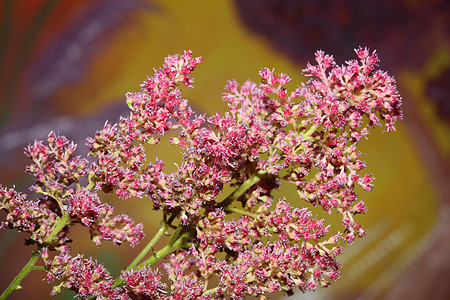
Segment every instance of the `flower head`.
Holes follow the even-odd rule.
[[[394,123],[402,118],[401,101],[393,78],[383,71],[377,70],[378,56],[366,48],[355,49],[358,58],[339,67],[332,56],[318,50],[315,57],[316,64],[308,64],[303,72],[311,79],[289,92],[287,85],[291,77],[267,68],[260,70],[260,83],[228,81],[223,98],[229,108],[228,112],[207,117],[195,113],[181,93],[179,85],[192,86],[191,74],[202,57],[193,58],[190,51],[167,57],[162,67],[144,81],[139,92],[126,94],[130,115],[113,124],[105,123],[104,127],[86,141],[92,161],[74,155],[77,146],[63,136],[50,132],[46,143],[37,141],[25,150],[33,162],[26,169],[36,180],[32,188],[41,197],[35,201],[26,200],[26,195],[0,186],[0,209],[7,211],[7,219],[0,225],[31,233],[30,243],[37,243],[46,266],[49,281],[56,279],[62,281],[53,291],[54,295],[63,287],[75,290],[81,298],[96,297],[100,299],[222,299],[226,297],[241,299],[249,295],[264,299],[267,294],[283,291],[291,295],[296,287],[303,291],[327,286],[339,277],[340,264],[336,258],[342,253],[341,240],[352,243],[356,237],[363,237],[366,232],[355,216],[367,212],[366,204],[359,199],[355,189],[358,185],[367,191],[372,190],[374,175],[360,173],[366,166],[357,147],[362,137],[367,137],[370,128],[384,124],[386,131],[394,130]],[[119,245],[127,240],[133,247],[144,237],[143,224],[137,224],[127,215],[114,215],[114,207],[100,200],[102,193],[114,193],[123,200],[133,197],[148,199],[163,217],[160,234],[173,234],[168,244],[134,269],[124,271],[115,284],[105,267],[91,259],[70,256],[67,235],[69,227],[79,222],[88,228],[94,243],[98,245],[107,240]],[[157,145],[168,131],[170,144],[180,149],[184,160],[173,173],[165,172],[163,161],[147,162],[145,144]],[[343,229],[332,228],[325,219],[314,218],[307,205],[320,206],[327,212],[341,214]],[[287,184],[293,184],[304,203],[293,205],[296,199],[274,198],[273,192]],[[163,274],[148,266],[166,257],[161,265],[168,277],[168,286],[163,281]],[[60,251],[52,260],[49,254],[50,250]],[[152,239],[146,251],[155,245]],[[56,234],[50,242],[54,229]]]

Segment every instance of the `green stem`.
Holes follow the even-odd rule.
[[[251,187],[258,182],[265,176],[267,176],[267,172],[262,170],[261,170],[251,176],[240,186],[231,194],[221,202],[215,207],[219,207],[223,208],[227,207],[234,201],[241,196]]]
[[[14,290],[19,289],[19,286],[22,280],[27,276],[30,271],[35,270],[40,268],[34,266],[40,256],[40,251],[35,251],[32,256],[28,262],[5,290],[0,296],[0,300],[6,299]],[[45,239],[43,244],[46,245],[50,243],[62,229],[66,226],[69,219],[69,214],[64,214],[55,227],[50,235]]]
[[[152,249],[159,239],[163,236],[166,231],[167,227],[167,223],[163,223],[163,224],[155,235],[152,239],[133,261],[125,270],[130,270],[136,266],[147,254]]]
[[[316,140],[312,135],[317,129],[319,126],[320,125],[316,124],[312,126],[307,130],[307,131],[302,134],[303,140],[304,141],[309,141],[313,142]],[[303,144],[304,143],[301,143],[294,148],[294,152],[296,152],[303,151],[305,148]]]
[[[45,24],[45,22],[57,5],[62,0],[49,0],[44,2],[39,12],[38,12],[28,28],[22,44],[18,50],[13,62],[10,73],[6,79],[6,84],[4,87],[3,93],[1,97],[5,104],[0,114],[0,127],[7,123],[12,105],[16,99],[14,99],[15,94],[20,81],[19,79],[24,70],[26,65],[29,61],[30,55],[38,37]],[[9,37],[5,37],[1,39],[6,39]]]
[[[174,244],[177,240],[181,231],[183,228],[182,224],[181,226],[180,224],[176,229],[171,239],[168,244],[169,246]]]
[[[28,262],[20,272],[14,279],[11,283],[0,296],[0,300],[4,300],[7,297],[15,290],[20,288],[19,286],[21,281],[25,278],[32,269],[34,265],[40,257],[40,253],[38,252],[34,252],[32,256]]]
[[[309,140],[311,141],[315,139],[310,135],[316,131],[319,126],[320,125],[316,124],[312,126],[311,126],[308,131],[303,134],[303,139],[305,140]]]
[[[92,190],[90,189],[94,188],[95,184],[95,181],[92,180],[86,187],[86,190]]]
[[[214,287],[216,288],[212,288],[203,292],[203,295],[212,295],[217,291],[218,287]]]
[[[226,211],[238,213],[242,215],[246,215],[251,217],[255,219],[257,218],[257,215],[254,214],[246,211],[241,210],[237,208],[231,207],[226,207],[224,210]]]
[[[67,212],[66,214],[63,215],[55,227],[52,232],[44,241],[44,245],[48,245],[56,236],[67,224],[70,216]]]
[[[170,243],[166,246],[157,252],[152,256],[148,259],[139,265],[139,267],[145,267],[153,265],[158,262],[165,257],[175,251],[185,246],[186,246],[185,242],[188,237],[191,236],[191,232],[187,231],[180,236],[176,240],[173,244]]]
[[[153,254],[151,257],[137,266],[138,268],[142,268],[150,266],[155,264],[168,255],[181,248],[187,246],[185,242],[188,237],[193,233],[189,231],[186,231],[174,240],[173,238],[169,244]],[[115,281],[113,287],[117,287],[125,281],[119,277]],[[177,232],[175,232],[173,237],[177,236]],[[179,228],[183,228],[180,225]]]
[[[133,269],[147,254],[150,250],[152,250],[154,246],[157,242],[165,233],[168,226],[168,224],[167,223],[163,223],[158,231],[148,244],[146,246],[136,257],[132,262],[125,270],[126,271]],[[113,287],[117,287],[119,285],[124,281],[118,277],[115,281]]]

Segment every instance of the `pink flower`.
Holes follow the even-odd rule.
[[[41,197],[35,201],[26,200],[26,196],[11,189],[0,187],[0,208],[8,214],[1,226],[31,233],[29,243],[37,244],[46,267],[48,281],[61,280],[51,293],[56,294],[63,287],[74,290],[80,298],[123,299],[147,298],[170,299],[241,299],[248,295],[264,298],[267,294],[283,291],[290,295],[296,287],[304,291],[328,286],[339,277],[340,266],[336,259],[342,253],[341,240],[351,244],[356,237],[364,237],[365,229],[355,218],[369,209],[354,191],[357,185],[368,191],[372,189],[374,177],[370,174],[359,174],[366,166],[357,147],[359,141],[368,135],[370,127],[384,125],[387,131],[395,130],[394,123],[402,118],[401,101],[393,78],[383,71],[377,70],[378,56],[366,48],[355,49],[358,60],[347,61],[345,65],[338,66],[331,55],[318,51],[315,56],[316,64],[308,64],[304,71],[309,80],[291,91],[286,86],[291,80],[288,75],[266,68],[260,71],[261,83],[228,81],[223,98],[230,111],[208,117],[196,114],[182,95],[179,85],[192,86],[191,74],[202,57],[193,58],[190,51],[167,57],[162,67],[141,84],[141,91],[125,95],[131,114],[113,125],[108,123],[92,137],[86,139],[91,161],[74,155],[77,145],[62,136],[50,132],[46,143],[37,140],[25,150],[32,162],[26,169],[36,180],[31,188]],[[137,224],[127,215],[114,215],[114,207],[101,201],[99,193],[114,193],[123,200],[138,197],[152,202],[154,209],[161,211],[163,227],[144,249],[143,258],[156,244],[156,240],[165,233],[172,234],[168,245],[155,252],[139,265],[135,262],[114,282],[106,268],[92,259],[70,256],[68,233],[70,227],[78,222],[87,227],[94,243],[99,246],[106,240],[120,245],[126,241],[135,246],[145,235],[142,224]],[[172,147],[179,147],[183,160],[174,172],[167,173],[161,160],[148,161],[144,144],[157,145],[166,133]],[[308,205],[321,206],[327,213],[338,212],[342,218],[342,228],[331,227],[325,219],[316,219],[308,209]],[[274,198],[273,191],[292,183],[299,195],[298,199]],[[161,266],[165,273],[152,269],[151,265],[165,258]],[[46,241],[56,227],[59,230],[51,242]],[[289,202],[306,201],[297,208]],[[54,250],[59,252],[52,260],[48,252]]]
[[[128,299],[135,299],[141,296],[146,297],[153,299],[160,299],[165,297],[165,291],[166,285],[162,281],[162,275],[157,272],[152,270],[148,268],[140,268],[136,270],[124,271],[120,277],[124,279],[126,284],[125,288]],[[127,299],[126,297],[123,298]]]

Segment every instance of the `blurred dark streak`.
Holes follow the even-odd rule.
[[[90,3],[88,8],[85,13],[72,23],[65,33],[59,36],[36,60],[31,68],[28,80],[28,84],[32,93],[36,98],[37,101],[41,101],[50,95],[56,89],[62,85],[82,80],[85,70],[93,60],[102,54],[108,44],[108,38],[125,22],[133,22],[132,13],[139,9],[156,9],[156,6],[145,3],[140,0],[118,0],[114,1],[102,0]]]
[[[13,102],[21,102],[15,97],[16,89],[20,86],[19,79],[27,64],[34,45],[45,23],[45,21],[55,8],[60,0],[49,0],[44,3],[32,21],[26,32],[24,41],[16,54],[9,74],[4,74],[6,83],[2,92],[0,95],[4,104],[0,113],[0,130],[8,122],[11,117],[11,111],[13,107]],[[8,35],[5,40],[5,45],[2,45],[6,48],[8,40]],[[0,57],[1,60],[6,60],[6,57]],[[5,23],[6,29],[9,23]],[[13,12],[8,8],[9,13]],[[10,2],[5,5],[10,5]]]
[[[0,176],[4,185],[22,181],[17,170],[23,174],[23,169],[26,159],[23,153],[23,148],[36,139],[45,139],[50,131],[58,132],[79,144],[84,144],[85,137],[94,135],[96,130],[101,129],[105,120],[118,121],[119,116],[127,112],[126,105],[122,102],[106,107],[104,112],[95,114],[79,119],[73,116],[61,116],[55,108],[53,96],[60,88],[71,83],[82,80],[90,64],[104,51],[108,51],[107,47],[114,33],[126,22],[133,22],[132,13],[139,9],[150,10],[157,10],[156,5],[140,0],[119,0],[114,1],[100,0],[88,2],[84,6],[82,12],[69,22],[67,27],[38,53],[34,53],[37,41],[46,34],[46,30],[42,32],[35,28],[26,28],[25,40],[19,41],[21,47],[26,45],[26,49],[9,57],[0,57],[0,63],[4,63],[7,58],[21,63],[14,63],[14,76],[7,81],[15,80],[12,84],[4,85],[0,93],[6,97],[1,99],[1,108],[5,123],[0,126],[0,166],[4,175]],[[13,12],[14,2],[7,0],[3,5],[1,25],[2,34],[0,40],[6,43],[11,37],[8,30],[13,25],[10,17]],[[50,4],[57,6],[58,1],[53,0],[45,3],[38,8],[32,25],[45,23],[44,15],[51,19]],[[22,87],[26,87],[26,93],[21,92]],[[8,72],[3,71],[3,76],[9,76]],[[12,172],[7,177],[6,172]],[[71,12],[67,12],[68,18]]]

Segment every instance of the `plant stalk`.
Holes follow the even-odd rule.
[[[258,182],[265,176],[267,176],[267,172],[262,170],[260,170],[255,174],[250,177],[240,186],[231,194],[221,202],[216,205],[217,208],[223,208],[227,207],[238,198],[244,194],[248,189]]]
[[[17,275],[10,284],[0,296],[0,300],[4,300],[15,290],[20,289],[20,284],[23,279],[27,276],[30,271],[38,269],[34,266],[40,256],[40,252],[38,248],[38,251],[34,252],[31,258],[23,268]],[[64,214],[56,225],[54,229],[50,235],[44,240],[44,245],[48,245],[64,227],[67,223],[69,219],[69,214]]]

